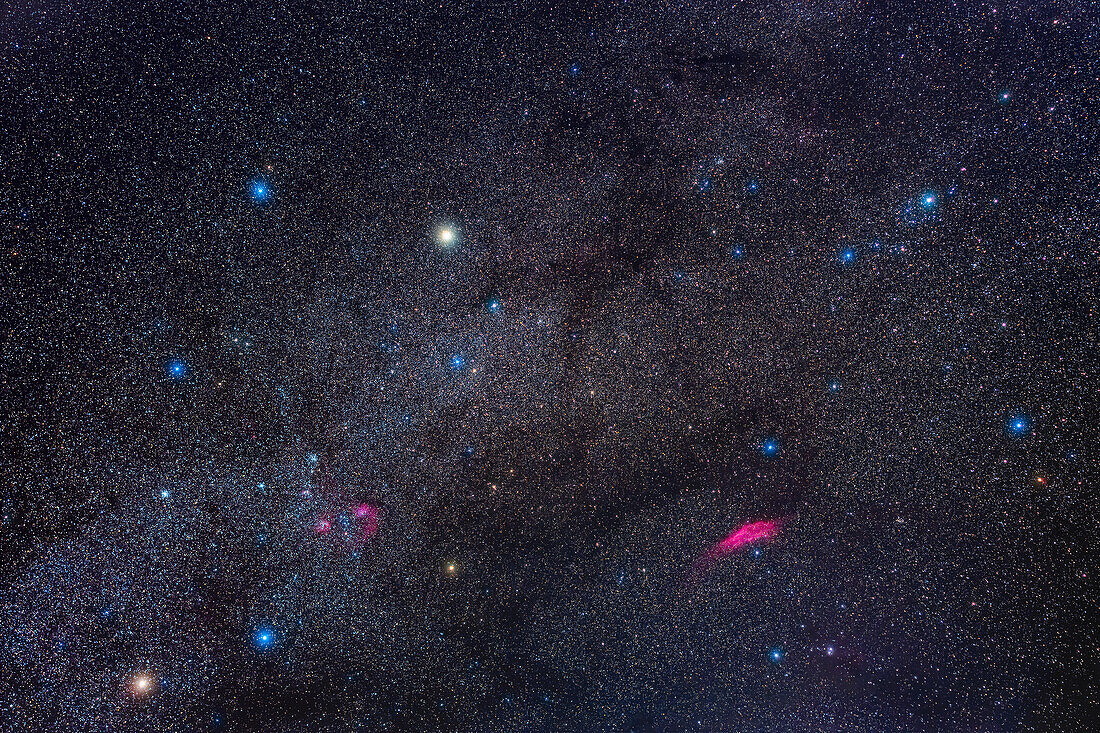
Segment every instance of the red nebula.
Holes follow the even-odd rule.
[[[368,539],[374,536],[377,532],[379,525],[379,511],[378,507],[368,504],[361,504],[355,510],[355,516],[362,521],[362,527],[364,538]]]
[[[317,522],[315,526],[315,530],[319,533],[323,534],[328,532],[331,528],[331,522],[326,519],[322,519]]]
[[[781,519],[763,520],[744,524],[730,534],[724,539],[710,548],[692,564],[692,575],[696,581],[719,560],[749,545],[766,541],[777,537],[785,521]]]
[[[749,544],[774,538],[778,534],[782,524],[782,520],[762,520],[743,525],[709,550],[705,556],[709,559],[717,559],[725,556]]]

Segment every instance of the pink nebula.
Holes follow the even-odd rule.
[[[783,519],[774,519],[746,523],[731,533],[724,539],[709,549],[694,565],[695,571],[705,571],[716,561],[734,552],[751,544],[768,540],[777,536],[783,524]]]
[[[730,534],[723,540],[717,544],[707,553],[708,557],[715,558],[723,557],[749,544],[773,538],[777,535],[781,527],[781,520],[763,520],[745,524]]]
[[[377,533],[379,525],[379,511],[378,507],[368,504],[361,504],[355,510],[355,516],[362,521],[362,529],[364,538],[368,539],[372,537]]]

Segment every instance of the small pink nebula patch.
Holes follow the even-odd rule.
[[[315,529],[317,533],[324,534],[328,532],[331,528],[331,522],[326,519],[321,519],[315,524]]]
[[[362,530],[364,538],[371,538],[377,533],[379,525],[379,511],[378,507],[368,504],[362,504],[355,508],[355,515],[361,522]]]

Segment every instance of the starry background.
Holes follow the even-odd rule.
[[[1087,591],[1095,543],[1097,233],[1100,70],[1097,18],[1089,3],[632,0],[582,3],[112,2],[16,0],[0,10],[0,661],[0,730],[16,731],[1085,731],[1097,713],[1096,593]],[[704,566],[697,560],[740,525],[774,519],[779,532]]]

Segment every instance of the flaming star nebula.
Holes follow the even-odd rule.
[[[697,732],[1100,731],[1093,641],[1081,621],[1095,605],[1096,451],[1097,259],[1100,219],[1087,213],[1097,189],[1099,3],[622,0],[570,2],[175,2],[46,2],[26,0],[0,14],[0,733]]]

